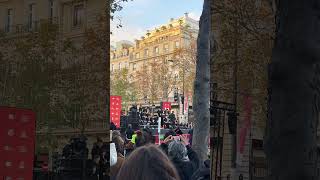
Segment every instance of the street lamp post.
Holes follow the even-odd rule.
[[[183,70],[182,68],[182,93],[181,98],[182,102],[181,100],[182,106],[182,114],[181,112],[183,120],[185,120],[185,115],[184,111],[185,107],[184,108],[185,104],[184,106],[185,90],[185,61],[183,61],[182,66]],[[168,60],[168,62],[172,62],[173,64],[173,60]]]

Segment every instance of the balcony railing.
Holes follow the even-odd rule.
[[[33,32],[38,32],[40,31],[42,26],[51,25],[58,25],[59,23],[58,18],[55,17],[55,18],[44,19],[37,21],[30,22],[25,24],[8,25],[7,25],[2,29],[0,29],[0,31],[4,34],[9,36],[12,35],[16,35]]]

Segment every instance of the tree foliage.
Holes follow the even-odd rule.
[[[95,123],[100,122],[97,127],[102,127],[101,123],[106,121],[106,108],[107,86],[108,82],[107,75],[106,48],[108,44],[108,32],[106,30],[105,16],[101,16],[98,26],[84,30],[84,35],[79,43],[62,36],[59,31],[58,25],[44,20],[39,23],[39,28],[32,31],[4,35],[0,40],[1,68],[0,86],[1,90],[0,98],[1,105],[32,109],[37,115],[36,125],[37,132],[44,132],[49,138],[42,138],[42,142],[37,143],[37,145],[42,144],[52,145],[56,142],[50,134],[55,130],[61,128],[73,129],[80,130],[81,134],[88,128],[93,127]]]
[[[137,92],[137,91],[134,85],[129,79],[129,69],[125,68],[122,69],[113,73],[111,77],[111,84],[110,82],[111,89],[110,94],[112,95],[121,96],[124,107],[126,108],[130,105],[129,102],[133,102],[136,100]]]
[[[273,45],[274,35],[274,17],[272,8],[268,1],[264,1],[246,0],[242,1],[232,0],[219,0],[214,2],[213,9],[214,13],[213,18],[213,28],[215,35],[215,52],[213,58],[212,69],[212,79],[218,86],[217,91],[218,99],[228,102],[233,103],[234,79],[234,67],[236,62],[238,66],[237,77],[238,90],[237,88],[239,102],[242,102],[242,95],[249,93],[253,99],[253,110],[254,122],[258,131],[263,132],[265,127],[267,108],[267,65],[270,60]],[[241,113],[243,106],[239,103],[238,105]],[[241,119],[242,114],[239,115]]]

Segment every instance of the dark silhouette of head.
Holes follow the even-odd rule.
[[[171,135],[174,136],[176,136],[176,132],[175,131],[171,129],[171,130],[165,133],[164,138],[164,139]]]
[[[151,143],[154,143],[154,139],[152,135],[152,132],[151,132],[147,130],[143,130],[141,131],[137,131],[136,146],[137,147],[143,146]]]
[[[117,180],[152,180],[180,180],[179,176],[174,166],[167,157],[159,148],[154,145],[146,145],[148,146],[143,146],[139,148],[132,152],[121,168],[117,177]]]

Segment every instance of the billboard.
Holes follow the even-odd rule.
[[[122,104],[121,106],[122,101],[122,97],[120,96],[111,96],[110,99],[110,121],[114,123],[118,129],[119,127],[120,129],[120,119],[122,108]]]
[[[6,180],[11,180],[15,179],[32,180],[33,170],[34,153],[35,141],[35,113],[30,110],[13,108],[7,107],[0,107],[0,119],[1,123],[0,130],[0,178]]]

